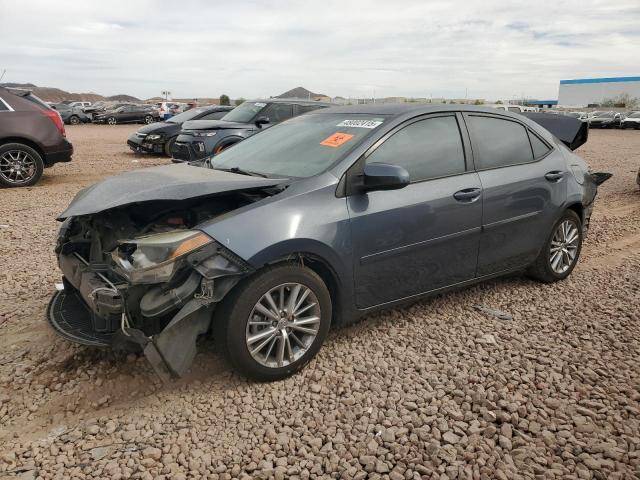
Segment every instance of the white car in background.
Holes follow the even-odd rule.
[[[636,111],[631,113],[627,116],[621,121],[620,128],[625,129],[640,129],[640,111]]]
[[[499,110],[508,111],[516,113],[529,112],[537,112],[538,110],[537,108],[518,105],[504,104],[496,104],[492,105],[488,105],[488,106]]]

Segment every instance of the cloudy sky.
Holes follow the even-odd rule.
[[[395,96],[509,99],[524,95],[530,98],[557,98],[559,79],[640,75],[640,0],[553,0],[521,1],[499,0],[434,1],[428,0],[305,1],[301,0],[161,1],[0,0],[0,73],[6,68],[5,82],[26,82],[78,92],[91,91],[106,95],[125,93],[145,98],[159,95],[162,90],[169,90],[177,97],[216,97],[225,92],[233,98],[276,95],[301,85],[315,92],[348,97]]]

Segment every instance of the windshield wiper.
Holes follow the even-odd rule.
[[[214,167],[212,168],[223,171],[245,175],[252,176],[260,176],[258,177],[268,178],[268,175],[258,172],[240,169],[239,167],[224,168]]]

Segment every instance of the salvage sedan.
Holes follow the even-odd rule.
[[[63,336],[86,345],[119,347],[136,344],[161,376],[182,375],[194,359],[197,336],[210,333],[237,371],[257,380],[275,380],[289,376],[310,361],[319,350],[331,325],[346,325],[364,314],[513,272],[525,272],[545,283],[566,279],[577,263],[598,187],[610,175],[590,173],[587,164],[570,150],[586,142],[588,127],[574,118],[531,113],[531,118],[487,108],[449,105],[432,106],[379,104],[317,110],[275,126],[198,165],[182,164],[141,169],[110,178],[81,191],[58,219],[63,220],[56,249],[64,285],[54,296],[47,311],[50,324]]]

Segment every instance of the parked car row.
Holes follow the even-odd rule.
[[[583,112],[576,111],[574,112],[559,112],[559,114],[574,117],[588,124],[590,128],[605,128],[640,129],[640,112],[625,112],[605,111]]]
[[[152,105],[140,104],[124,103],[109,105],[103,104],[79,105],[86,102],[64,102],[57,104],[52,104],[51,107],[58,111],[63,119],[64,123],[75,125],[83,123],[102,123],[112,125],[124,123],[144,123],[148,124],[159,120],[160,116],[156,107]]]
[[[256,133],[296,116],[318,109],[330,107],[332,104],[315,101],[267,99],[247,101],[235,108],[229,107],[215,106],[192,109],[169,119],[169,120],[142,128],[130,136],[127,143],[131,149],[137,152],[162,153],[172,157],[173,162],[200,160],[219,153]]]

